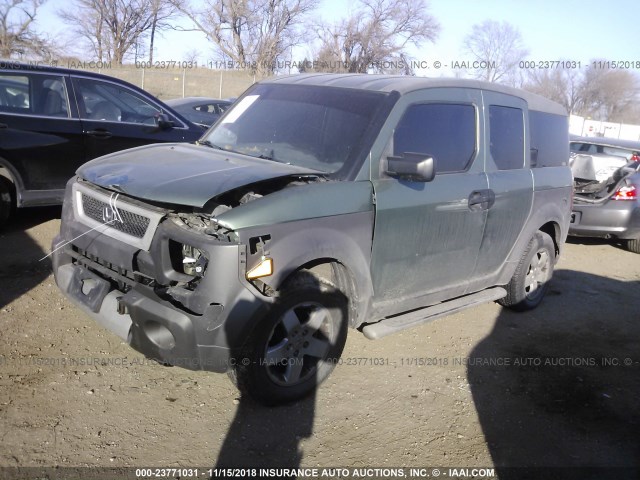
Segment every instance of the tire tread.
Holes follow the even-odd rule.
[[[640,254],[640,238],[629,240],[628,240],[626,244],[626,247],[628,251],[638,254]]]
[[[551,238],[546,232],[538,231],[531,239],[527,247],[524,251],[519,261],[513,276],[509,283],[504,287],[508,294],[497,302],[501,305],[516,311],[523,311],[530,310],[538,306],[544,296],[544,292],[539,300],[533,303],[529,301],[524,293],[524,281],[530,262],[532,252],[540,246],[547,246],[551,257],[556,252]],[[554,262],[552,258],[550,268],[553,268]],[[541,288],[548,289],[548,284]]]

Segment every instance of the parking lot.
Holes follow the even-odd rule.
[[[114,335],[102,329],[65,299],[55,285],[49,260],[44,258],[59,227],[60,208],[27,210],[0,235],[0,427],[0,466],[202,466],[361,467],[495,467],[567,466],[640,467],[640,341],[640,257],[605,241],[570,240],[558,265],[550,293],[539,309],[518,315],[490,303],[372,343],[354,330],[349,335],[341,364],[313,399],[280,408],[265,408],[240,397],[226,376],[161,366],[144,359]],[[615,478],[637,478],[621,471]]]

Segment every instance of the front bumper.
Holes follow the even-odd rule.
[[[75,217],[69,192],[64,203],[60,235],[53,240],[53,268],[56,282],[61,290],[84,311],[103,326],[118,335],[138,351],[157,361],[190,369],[224,372],[231,366],[234,351],[241,347],[258,319],[264,314],[270,302],[244,279],[245,245],[226,242],[181,228],[169,221],[161,222],[158,226],[148,252],[90,229]],[[184,273],[173,270],[170,250],[172,242],[184,243],[202,250],[208,258],[208,266],[204,276],[194,289],[181,288]]]
[[[636,201],[622,201],[611,200],[601,205],[574,203],[571,222],[569,231],[569,235],[575,236],[609,238],[617,238],[622,240],[640,238],[640,204]]]

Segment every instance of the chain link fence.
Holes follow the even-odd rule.
[[[247,70],[214,70],[200,67],[186,68],[145,68],[128,65],[111,68],[107,65],[99,65],[95,67],[83,68],[85,70],[100,73],[124,80],[137,86],[157,97],[164,100],[184,97],[199,96],[217,98],[237,97],[253,84],[262,79]]]

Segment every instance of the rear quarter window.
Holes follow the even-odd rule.
[[[566,116],[559,115],[535,111],[529,111],[530,140],[530,146],[532,150],[532,166],[543,167],[563,166],[568,164],[569,152],[568,120]],[[537,159],[535,165],[533,161],[536,155],[537,150]],[[574,143],[572,149],[579,147]]]
[[[23,114],[31,114],[39,116],[67,118],[69,116],[68,97],[63,77],[59,75],[37,74],[1,74],[0,79],[0,111]]]
[[[0,111],[25,113],[29,112],[30,108],[29,81],[28,77],[16,75],[0,75]]]

